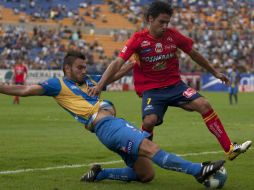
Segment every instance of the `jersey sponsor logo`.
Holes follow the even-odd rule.
[[[161,53],[163,50],[162,44],[160,43],[156,43],[155,48],[155,52],[157,53]]]
[[[187,97],[185,98],[190,98],[191,97],[198,92],[196,90],[192,88],[188,88],[187,90],[183,92],[183,96]]]
[[[167,60],[172,58],[176,56],[175,55],[174,53],[170,53],[166,54],[153,56],[141,57],[141,59],[142,61],[151,63],[161,61]]]
[[[150,42],[146,40],[141,43],[141,47],[145,47],[150,45]]]
[[[130,154],[133,148],[134,142],[130,140],[128,140],[127,144],[124,151],[125,152],[129,154]]]
[[[165,49],[176,49],[176,46],[174,45],[167,45],[166,44]]]
[[[158,71],[166,69],[166,62],[159,62],[155,64],[152,69],[156,71]]]
[[[121,52],[124,53],[125,53],[127,49],[127,45],[126,47],[125,45]]]
[[[146,48],[142,50],[141,49],[140,54],[144,54],[148,53],[152,51],[152,48]]]

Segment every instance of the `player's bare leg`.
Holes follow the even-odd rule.
[[[148,132],[150,135],[148,139],[152,140],[153,138],[153,134],[154,134],[153,130],[158,120],[158,116],[154,114],[149,114],[151,115],[146,115],[143,120],[143,124],[142,125],[141,130],[144,131]]]

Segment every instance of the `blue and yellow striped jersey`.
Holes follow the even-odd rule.
[[[240,74],[239,73],[235,71],[231,71],[228,76],[230,81],[230,82],[232,88],[237,87],[239,82],[240,82]]]
[[[93,114],[97,113],[100,107],[100,103],[101,101],[98,96],[91,97],[87,95],[87,91],[88,87],[94,86],[100,78],[100,76],[86,76],[84,80],[84,84],[80,85],[70,80],[65,77],[61,78],[51,78],[39,84],[43,87],[44,91],[43,96],[52,96],[56,100],[58,104],[70,113],[75,119],[84,124],[88,125],[90,121]]]

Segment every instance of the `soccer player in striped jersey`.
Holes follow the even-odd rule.
[[[81,180],[88,182],[99,181],[105,179],[127,181],[135,181],[146,182],[151,181],[154,177],[154,172],[151,161],[164,169],[180,172],[192,175],[198,182],[203,183],[208,177],[216,172],[224,165],[225,161],[221,160],[213,162],[195,163],[185,160],[178,156],[160,149],[158,145],[147,139],[147,133],[141,131],[124,119],[115,117],[116,113],[114,105],[108,101],[102,100],[97,96],[90,97],[87,93],[88,89],[96,84],[96,79],[87,75],[85,57],[82,53],[76,52],[68,52],[64,59],[63,68],[64,74],[64,78],[51,78],[39,84],[26,86],[9,85],[0,85],[0,93],[9,95],[28,96],[49,96],[54,98],[58,104],[71,114],[75,119],[85,125],[86,129],[96,134],[97,138],[110,150],[115,152],[123,159],[127,166],[126,168],[116,168],[102,169],[96,164],[87,174],[83,176]]]
[[[232,70],[229,72],[228,76],[230,81],[229,92],[229,102],[231,106],[233,103],[233,96],[234,98],[235,104],[239,103],[238,102],[238,90],[240,79],[240,75],[238,71],[237,72],[237,68],[236,65],[232,65]]]
[[[178,49],[189,55],[192,60],[229,86],[229,79],[224,74],[219,72],[210,65],[209,61],[200,54],[193,46],[194,43],[192,39],[184,35],[174,28],[168,27],[173,11],[169,4],[157,0],[150,5],[145,16],[146,20],[148,24],[148,28],[134,33],[116,59],[112,61],[103,75],[97,86],[89,90],[89,95],[93,96],[100,93],[102,89],[114,75],[121,76],[126,72],[133,68],[134,85],[137,94],[142,97],[142,120],[143,118],[142,130],[150,133],[152,139],[154,127],[158,125],[162,124],[164,115],[169,106],[179,107],[185,110],[198,112],[202,117],[209,131],[216,137],[229,160],[233,160],[239,155],[247,150],[253,142],[247,141],[241,144],[233,143],[228,136],[220,119],[208,101],[195,90],[186,84],[181,80],[179,66],[179,60],[177,54]],[[124,64],[133,54],[137,61],[126,66]]]

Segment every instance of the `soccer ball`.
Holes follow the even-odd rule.
[[[211,189],[219,189],[223,187],[227,179],[227,172],[225,168],[225,167],[222,166],[217,172],[212,175],[203,183],[206,188]]]

